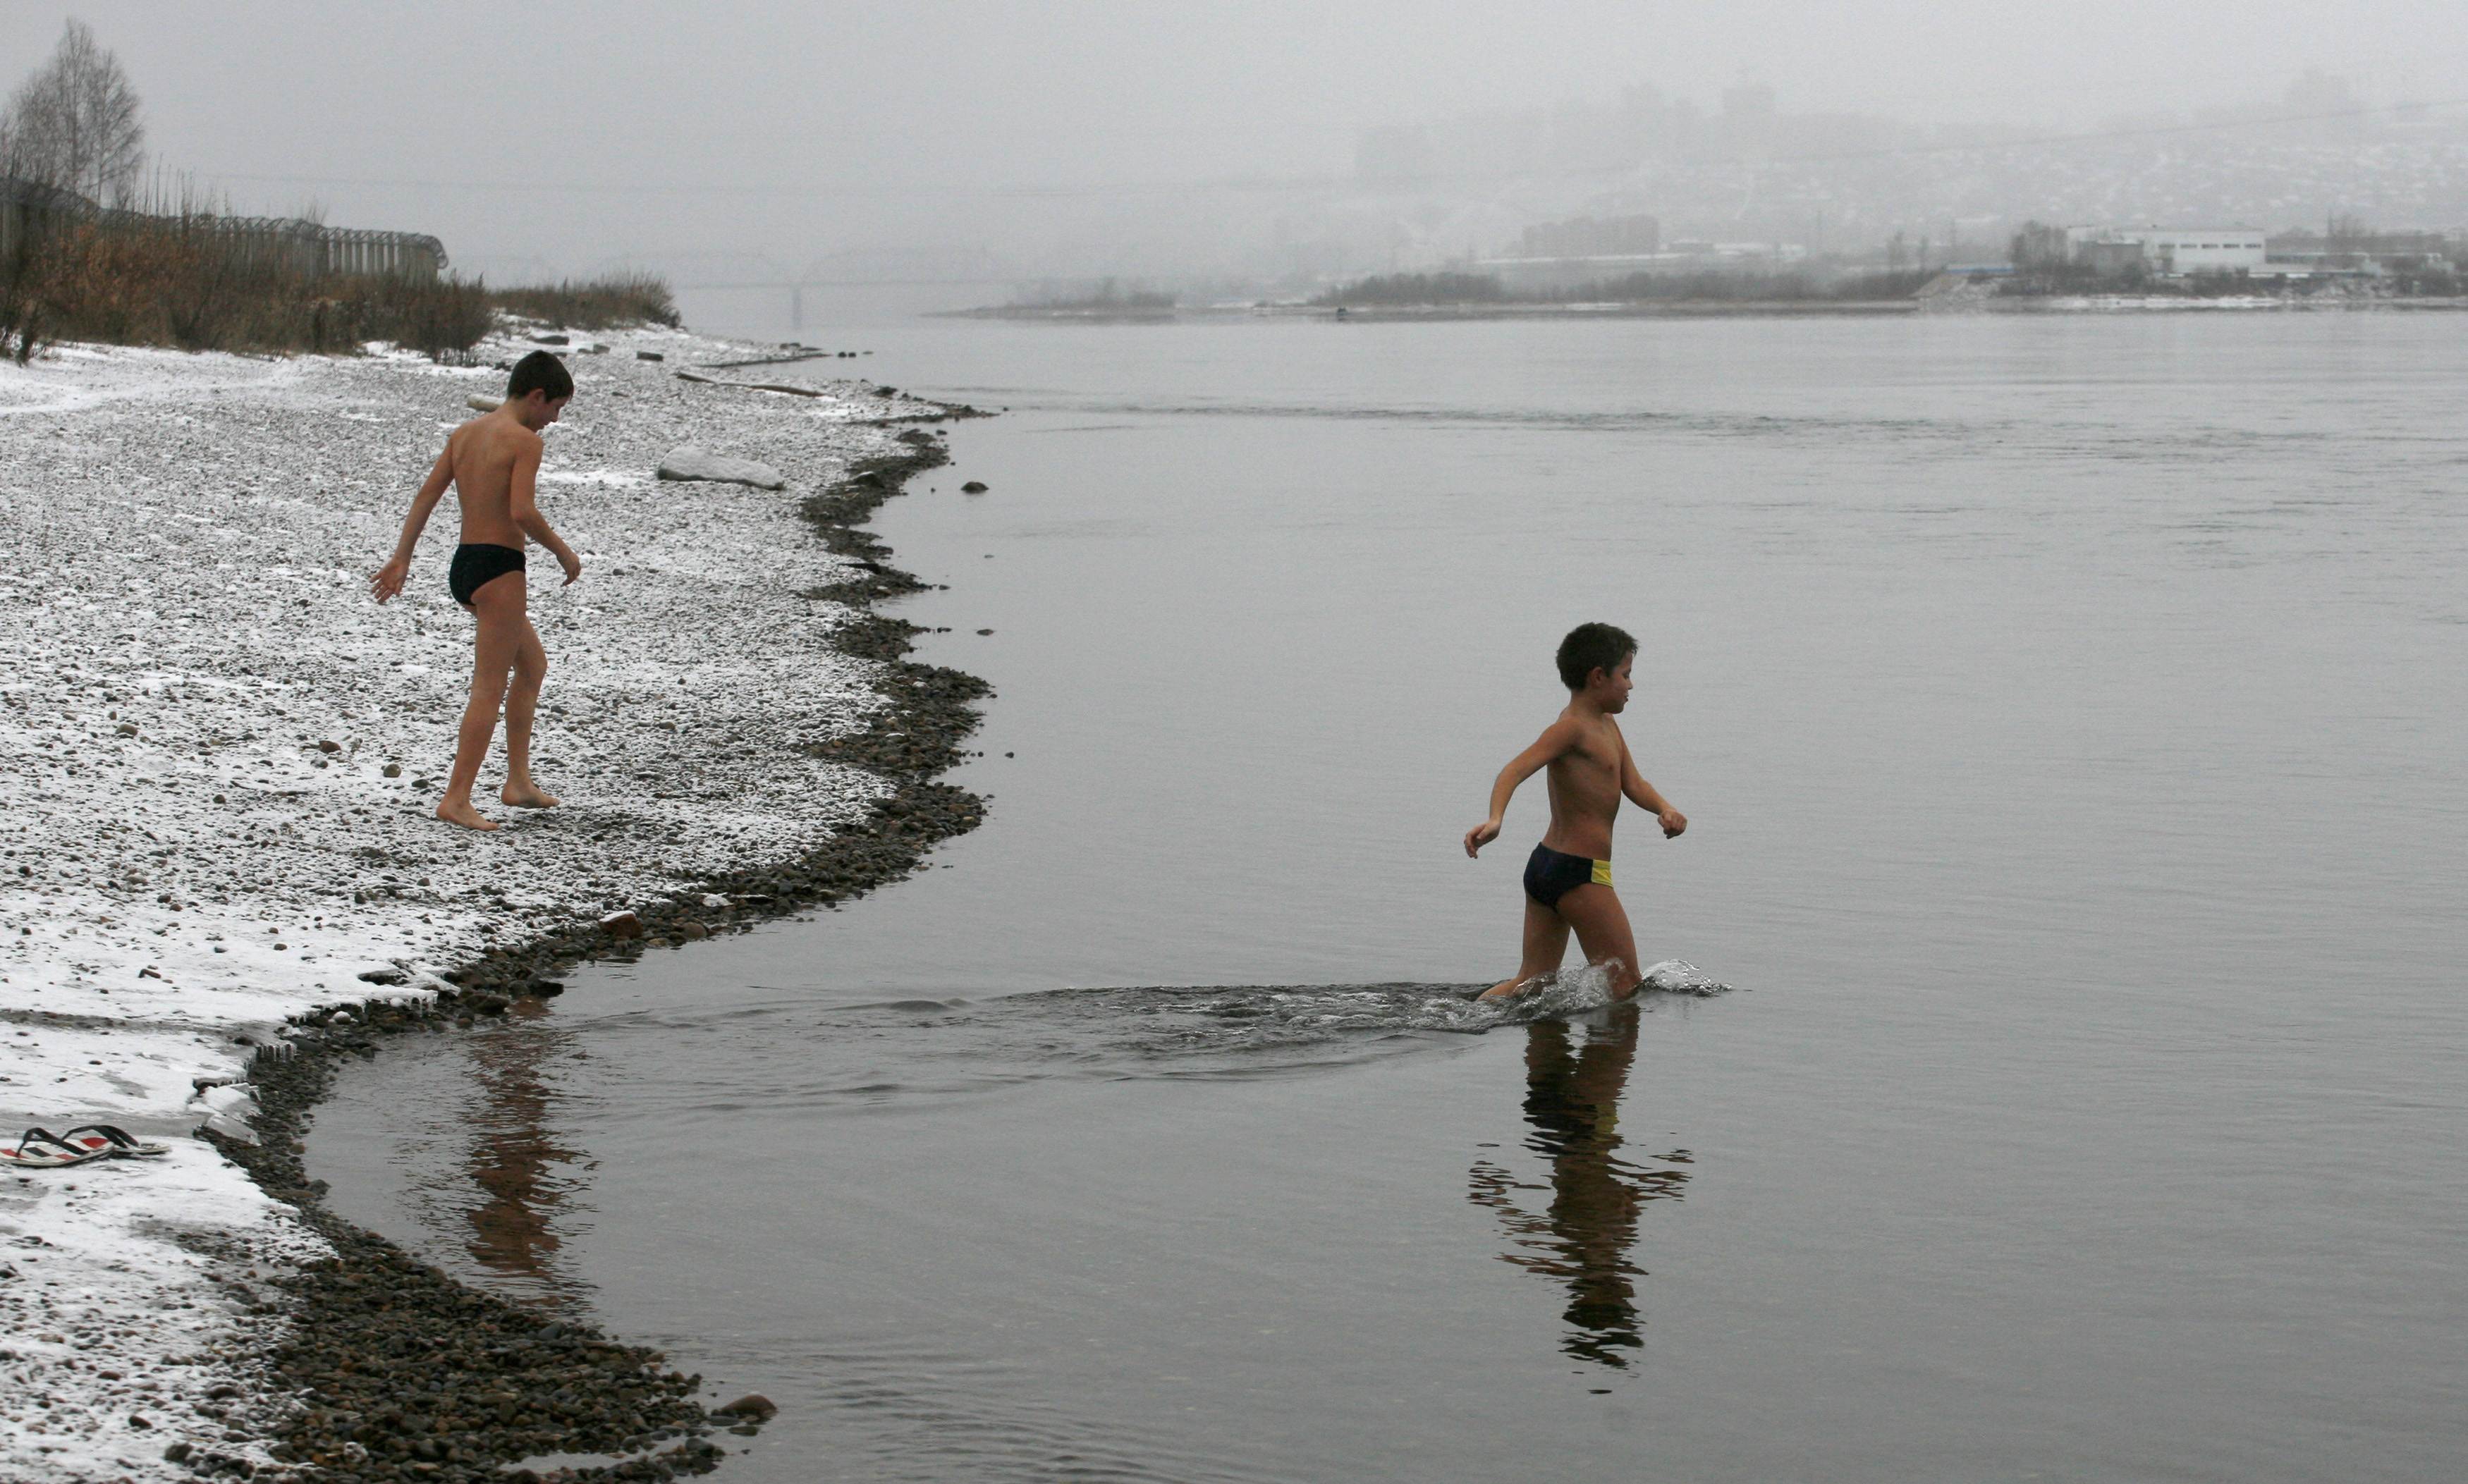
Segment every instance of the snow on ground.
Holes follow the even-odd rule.
[[[853,731],[879,703],[862,663],[826,645],[851,608],[797,595],[847,573],[797,517],[796,504],[858,458],[902,450],[870,418],[923,410],[845,382],[811,399],[683,382],[673,372],[746,350],[672,331],[604,333],[611,354],[570,355],[579,394],[547,436],[540,507],[586,562],[582,582],[561,589],[556,561],[535,552],[529,598],[552,665],[538,718],[534,770],[563,805],[536,814],[497,806],[498,757],[474,796],[506,829],[484,836],[430,818],[467,684],[471,623],[445,591],[456,523],[450,497],[429,523],[404,596],[380,608],[366,590],[445,435],[504,375],[394,354],[275,359],[79,346],[0,374],[0,1137],[103,1121],[174,1145],[171,1156],[0,1175],[0,1474],[28,1480],[186,1477],[161,1457],[175,1439],[235,1452],[214,1388],[248,1384],[248,1313],[229,1281],[250,1263],[297,1262],[322,1245],[192,1132],[209,1116],[239,1130],[245,1060],[298,1011],[378,993],[356,975],[387,964],[438,968],[523,937],[546,918],[639,904],[711,873],[811,850],[886,790],[875,776],[812,759],[801,746]],[[773,464],[790,478],[786,492],[653,480],[658,457],[684,442]],[[481,347],[483,361],[518,355],[528,343],[499,336]],[[200,1230],[228,1239],[217,1259],[180,1239]]]
[[[263,1441],[284,1408],[251,1358],[271,1344],[279,1319],[254,1309],[263,1272],[324,1255],[325,1244],[300,1228],[201,1141],[182,1139],[139,1177],[123,1177],[116,1161],[0,1186],[0,1368],[10,1391],[0,1409],[0,1476],[17,1480],[188,1477],[161,1456],[173,1442],[266,1466]],[[208,1239],[211,1252],[183,1246],[183,1236]]]

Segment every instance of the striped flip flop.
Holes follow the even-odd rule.
[[[149,1157],[165,1155],[170,1152],[169,1145],[140,1140],[114,1126],[91,1124],[70,1130],[57,1140],[90,1157]]]
[[[105,1157],[102,1152],[87,1152],[36,1126],[26,1130],[13,1145],[0,1145],[0,1166],[47,1169],[80,1164],[96,1158]]]

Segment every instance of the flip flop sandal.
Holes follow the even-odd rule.
[[[70,1130],[56,1141],[80,1152],[88,1157],[113,1156],[122,1157],[150,1157],[168,1154],[170,1146],[159,1143],[139,1140],[114,1126],[92,1124]]]
[[[27,1130],[12,1146],[0,1146],[0,1166],[14,1166],[20,1168],[56,1168],[84,1163],[104,1156],[101,1152],[89,1153],[68,1144],[38,1127]]]

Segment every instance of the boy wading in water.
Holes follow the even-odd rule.
[[[1499,834],[1510,797],[1525,779],[1546,766],[1551,824],[1526,866],[1522,959],[1518,974],[1484,993],[1485,1000],[1511,996],[1560,967],[1572,927],[1588,963],[1607,969],[1615,999],[1634,995],[1642,977],[1630,924],[1611,881],[1612,824],[1623,795],[1657,815],[1666,838],[1680,835],[1688,822],[1639,774],[1614,719],[1630,698],[1636,641],[1610,624],[1588,623],[1570,631],[1557,651],[1557,669],[1572,698],[1536,742],[1508,764],[1494,782],[1488,818],[1464,836],[1469,857]]]
[[[529,770],[534,714],[548,662],[527,612],[525,537],[535,540],[557,557],[569,585],[582,575],[582,561],[540,515],[534,499],[543,443],[538,431],[556,422],[575,388],[565,366],[546,351],[535,351],[515,364],[501,406],[456,428],[415,497],[392,559],[370,580],[379,604],[400,593],[423,526],[450,483],[459,493],[462,537],[449,566],[448,586],[456,602],[476,614],[475,665],[449,780],[434,812],[440,820],[484,832],[500,828],[477,812],[469,794],[503,708],[508,767],[500,798],[509,806],[545,810],[559,801],[539,788]]]

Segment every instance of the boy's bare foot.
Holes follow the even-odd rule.
[[[1482,1001],[1498,1001],[1514,997],[1523,987],[1522,982],[1514,979],[1497,984],[1485,992],[1477,998]]]
[[[434,810],[435,817],[448,823],[482,832],[495,831],[500,827],[478,812],[468,797],[441,799]]]
[[[509,806],[531,809],[544,809],[556,807],[560,801],[542,789],[534,782],[526,781],[519,784],[510,779],[501,789],[501,800]]]

